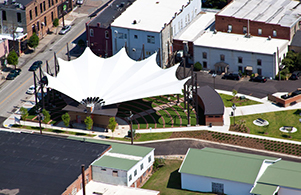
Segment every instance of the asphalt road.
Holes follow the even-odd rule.
[[[207,147],[208,147],[227,150],[241,152],[260,155],[269,156],[277,158],[282,158],[283,160],[287,160],[297,162],[301,162],[301,158],[275,153],[261,151],[240,147],[238,147],[211,142],[201,140],[197,141],[191,140],[180,140],[176,141],[166,141],[160,142],[160,141],[153,143],[140,144],[134,143],[140,146],[143,146],[155,148],[155,155],[157,156],[174,155],[185,155],[188,149],[190,148],[194,148],[201,149]]]

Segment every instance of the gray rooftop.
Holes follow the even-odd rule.
[[[230,4],[225,7],[221,12],[216,15],[221,16],[225,16],[243,19],[254,21],[262,22],[272,24],[277,24],[285,27],[289,27],[293,26],[296,22],[300,20],[301,16],[300,17],[301,11],[301,6],[297,0],[233,0]]]
[[[110,148],[110,145],[98,144],[56,137],[47,136],[38,134],[16,133],[6,132],[0,131],[0,189],[18,189],[19,191],[18,195],[38,194],[49,195],[55,195],[63,193],[69,185],[75,181],[81,173],[81,165],[84,164],[86,168],[96,159],[102,154]]]
[[[204,115],[223,115],[224,113],[224,105],[222,100],[219,94],[212,88],[207,85],[199,88],[198,88],[197,92],[199,97],[201,98],[204,105]]]

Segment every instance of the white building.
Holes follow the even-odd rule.
[[[144,182],[147,177],[151,173],[154,160],[154,148],[150,148],[132,145],[115,143],[111,142],[103,141],[97,141],[97,143],[108,144],[112,146],[111,150],[107,152],[94,162],[92,164],[92,179],[97,182],[110,183],[108,184],[121,185],[131,187],[138,187]]]
[[[177,33],[192,21],[201,10],[201,0],[193,0],[189,1],[185,0],[136,0],[133,4],[116,19],[111,25],[113,38],[112,42],[113,46],[113,54],[117,53],[120,49],[126,45],[128,49],[128,53],[131,58],[137,60],[147,57],[159,50],[159,62],[161,67],[164,67],[169,61],[169,56],[172,51],[172,41],[173,33]],[[175,21],[172,27],[171,22],[174,19]],[[144,46],[144,55],[143,52],[143,44]]]
[[[179,170],[181,177],[181,188],[194,191],[209,192],[232,195],[248,195],[252,194],[263,195],[272,195],[276,194],[281,195],[301,195],[301,180],[299,179],[301,176],[301,163],[292,162],[265,156],[256,155],[211,148],[197,149],[190,148],[187,153],[185,158]]]
[[[202,64],[204,69],[209,70],[215,70],[221,72],[236,72],[240,71],[243,72],[248,71],[248,73],[256,73],[268,77],[273,77],[278,74],[280,64],[288,50],[289,41],[287,40],[252,36],[248,38],[244,35],[208,31],[194,41],[194,63],[199,62]]]

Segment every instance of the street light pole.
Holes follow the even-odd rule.
[[[234,126],[235,124],[235,115],[236,105],[233,103],[232,107],[234,119]]]
[[[212,77],[214,81],[214,90],[215,88],[215,79],[217,75],[214,73],[213,72]]]

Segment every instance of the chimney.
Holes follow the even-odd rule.
[[[97,25],[97,26],[99,29],[101,25],[102,24],[98,22]]]

